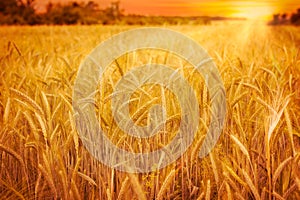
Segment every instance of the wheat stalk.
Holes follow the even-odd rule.
[[[78,188],[75,181],[73,180],[71,180],[71,184],[72,192],[75,196],[75,199],[80,200],[81,199],[80,194],[78,190]]]
[[[23,195],[15,189],[9,185],[0,178],[0,183],[2,183],[6,188],[10,190],[18,197],[23,200],[25,200],[25,199],[24,195]]]
[[[52,177],[51,178],[48,172],[47,172],[41,164],[40,165],[39,163],[38,168],[44,176],[50,187],[53,194],[53,198],[56,199],[57,199],[57,191],[53,180]]]
[[[250,177],[245,170],[242,170],[242,172],[246,180],[246,182],[250,188],[252,192],[252,193],[254,196],[256,200],[260,200],[260,198],[257,188],[256,189]]]
[[[160,200],[164,199],[163,197],[169,188],[170,184],[171,186],[172,181],[174,178],[176,174],[176,170],[174,169],[173,168],[165,179],[157,195],[157,198],[155,199]]]
[[[22,100],[32,106],[36,112],[38,112],[39,115],[44,116],[44,113],[41,107],[32,99],[28,96],[21,92],[13,88],[10,88],[10,91],[17,96]]]
[[[211,184],[209,179],[207,182],[207,186],[206,191],[205,200],[210,200],[211,198]]]
[[[93,179],[85,174],[81,173],[82,172],[77,171],[77,174],[82,178],[92,185],[97,186],[97,184],[94,179]]]
[[[106,191],[107,200],[112,200],[112,195],[109,188],[107,188]]]
[[[3,123],[6,124],[7,124],[10,112],[11,104],[10,98],[8,98],[6,104],[3,116]]]
[[[202,192],[197,199],[198,200],[202,200],[204,198],[205,194],[206,193]]]
[[[228,200],[232,200],[232,196],[231,191],[229,184],[225,182],[226,189],[227,193],[227,198]]]
[[[41,172],[38,173],[38,178],[37,178],[34,191],[35,197],[35,199],[38,199],[38,191],[39,191],[41,176],[42,178]]]
[[[129,184],[129,179],[127,175],[126,177],[122,183],[121,186],[121,190],[120,188],[119,194],[117,200],[121,200],[124,199],[124,195],[125,195],[127,188],[128,190],[129,185],[128,182]]]
[[[224,163],[224,165],[231,176],[238,182],[243,186],[245,187],[247,184],[239,177],[241,176],[239,176],[235,173],[233,169],[232,169],[227,165]],[[225,174],[226,176],[228,175],[226,174]]]
[[[295,146],[294,144],[293,133],[293,129],[292,124],[289,113],[287,109],[288,108],[284,109],[284,114],[287,125],[289,136],[291,144],[291,147],[293,152],[293,156],[297,155],[296,154]]]
[[[275,185],[277,180],[285,166],[294,158],[290,157],[286,159],[281,163],[280,164],[277,168],[274,173],[274,176],[272,177],[273,179],[273,188],[275,188]]]
[[[135,192],[139,200],[145,200],[147,199],[145,194],[140,183],[137,178],[134,174],[128,174],[130,181],[133,187],[133,191]]]
[[[216,182],[219,187],[219,177],[216,163],[215,162],[214,156],[212,152],[209,154],[209,156],[211,163],[213,171],[213,172],[215,179]]]

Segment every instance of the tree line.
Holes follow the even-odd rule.
[[[108,7],[101,9],[99,5],[93,1],[90,1],[86,3],[79,3],[76,1],[65,4],[59,4],[47,3],[45,12],[39,13],[35,8],[35,0],[0,0],[0,25],[37,25],[41,24],[52,25],[63,25],[82,24],[86,25],[95,24],[122,24],[133,25],[137,24],[142,25],[152,24],[150,25],[173,24],[209,24],[211,20],[209,17],[172,17],[152,16],[130,15],[124,15],[123,11],[120,7],[120,1],[113,1]]]
[[[119,19],[122,15],[122,11],[119,6],[119,2],[112,2],[110,6],[104,9],[100,9],[98,4],[93,1],[86,3],[71,2],[66,4],[54,4],[50,2],[46,6],[46,11],[42,13],[38,13],[34,6],[35,4],[35,0],[0,0],[0,24],[13,25],[25,25],[52,24],[56,24],[60,25],[65,24],[96,24],[100,23],[105,24],[113,23]]]
[[[273,20],[268,24],[273,25],[280,25],[289,24],[296,25],[300,25],[300,8],[298,8],[296,12],[292,13],[290,16],[287,14],[286,13],[282,14],[274,14],[273,16]]]

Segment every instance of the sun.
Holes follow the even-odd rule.
[[[256,4],[254,1],[252,4],[248,2],[248,4],[236,6],[234,12],[231,13],[231,16],[234,17],[241,17],[251,19],[270,19],[270,18],[274,12],[274,8],[271,6],[266,5],[262,5]]]

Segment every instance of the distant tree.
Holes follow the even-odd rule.
[[[272,20],[273,25],[276,25],[280,23],[280,14],[274,14],[273,17],[273,22]]]
[[[51,2],[49,2],[46,6],[46,13],[50,13],[54,7],[54,4]]]
[[[38,23],[38,18],[35,13],[34,7],[34,0],[1,0],[0,3],[0,12],[3,16],[1,20],[0,19],[0,23],[5,24],[34,24]]]
[[[293,13],[290,20],[291,20],[291,23],[295,25],[300,25],[300,7],[298,10],[297,8],[297,13]]]
[[[86,9],[91,10],[89,11],[94,11],[99,9],[99,5],[93,1],[89,1],[86,5],[86,7],[85,5]]]
[[[19,9],[19,5],[17,0],[1,0],[0,3],[0,13],[5,14],[3,15],[7,15],[18,14],[19,10],[17,9]]]
[[[19,4],[24,6],[27,7],[33,7],[35,0],[18,0]]]
[[[104,13],[100,10],[100,9],[98,4],[93,1],[89,1],[84,7],[84,15],[82,20],[80,21],[84,24],[96,24],[100,22],[100,15]]]
[[[72,2],[72,7],[77,8],[75,7],[80,7],[80,4],[77,2]]]
[[[115,2],[111,2],[111,4],[105,11],[106,15],[111,19],[109,20],[115,21],[120,19],[120,18],[123,14],[123,10],[120,9],[120,1],[113,1]]]
[[[82,20],[83,15],[81,7],[78,3],[75,2],[71,4],[73,5],[63,7],[63,15],[64,23],[67,24],[76,24],[80,23],[81,18]]]
[[[56,24],[60,25],[67,24],[78,24],[80,21],[82,15],[81,12],[81,8],[79,4],[75,3],[72,3],[67,5],[61,6],[63,5],[58,4],[55,6],[53,6],[50,4],[47,5],[47,12],[45,15],[45,21],[49,24]]]
[[[69,25],[70,24],[94,24],[98,23],[99,19],[99,8],[98,4],[93,1],[89,1],[89,2],[85,4],[83,3],[72,2],[70,3],[65,5],[48,3],[46,7],[46,14],[44,14],[44,20],[46,24],[58,24],[60,25],[65,24]]]

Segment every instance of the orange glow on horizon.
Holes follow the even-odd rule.
[[[142,1],[138,0],[120,0],[121,8],[125,10],[125,14],[155,15],[174,16],[213,16],[236,17],[243,17],[252,19],[257,18],[264,18],[262,19],[270,18],[275,13],[288,13],[295,12],[300,6],[300,0],[253,0],[255,1],[246,0],[242,1],[238,0],[152,0],[150,1],[146,0]],[[36,5],[40,10],[50,1],[54,3],[58,2],[61,3],[73,2],[75,0],[36,0]],[[114,0],[93,0],[103,8],[107,7]],[[79,2],[87,2],[91,0],[76,0]]]

